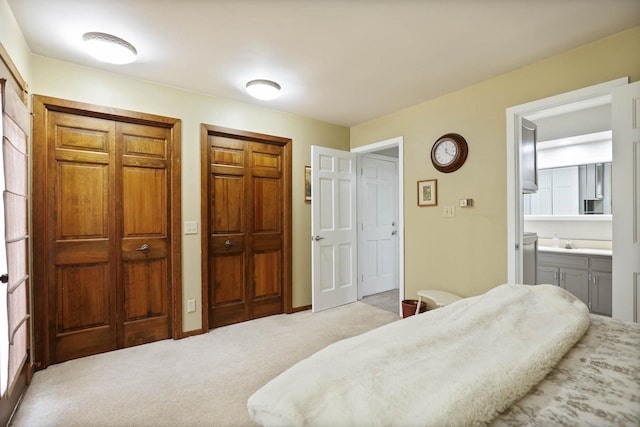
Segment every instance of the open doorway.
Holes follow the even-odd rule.
[[[628,84],[627,77],[507,109],[508,231],[508,277],[510,283],[521,283],[523,271],[523,256],[522,251],[523,233],[526,229],[524,222],[525,205],[520,177],[520,124],[523,119],[565,112],[585,103],[593,105],[606,105],[610,110],[613,152],[611,162],[611,200],[610,233],[611,239],[608,259],[600,254],[589,253],[580,266],[560,266],[556,271],[560,277],[560,283],[555,283],[575,294],[576,287],[582,289],[582,295],[576,295],[582,299],[588,299],[589,308],[596,313],[602,313],[602,299],[607,300],[608,314],[617,319],[634,320],[638,319],[638,288],[637,284],[638,248],[634,218],[640,217],[638,206],[634,201],[638,199],[637,186],[620,184],[633,182],[638,175],[635,145],[639,134],[633,119],[640,93],[640,83]],[[595,201],[583,200],[583,210],[591,209],[602,210],[604,214],[592,217],[607,221],[606,211],[608,202],[600,194],[600,202],[605,206],[597,207]],[[606,187],[606,165],[599,168],[596,164],[594,176],[605,174],[603,182]],[[561,238],[560,251],[575,246]],[[540,283],[554,283],[551,274]],[[573,221],[573,215],[566,215],[567,220]],[[598,288],[607,288],[606,295]],[[538,272],[546,273],[539,267]],[[575,256],[579,251],[572,251]],[[602,281],[606,286],[599,286]],[[586,221],[587,225],[594,222]]]
[[[395,306],[395,312],[400,313],[402,299],[404,299],[404,245],[403,196],[404,192],[403,177],[403,137],[398,137],[353,149],[352,153],[357,154],[358,174],[357,194],[358,218],[358,300],[375,301],[372,305],[378,304],[382,308]]]
[[[521,283],[523,276],[522,237],[525,230],[524,223],[524,215],[525,209],[520,176],[520,128],[523,117],[536,120],[582,110],[591,107],[611,105],[611,92],[613,88],[628,84],[626,77],[616,80],[517,106],[507,109],[507,169],[508,177],[507,181],[508,237],[508,283]],[[608,221],[612,221],[610,216]]]

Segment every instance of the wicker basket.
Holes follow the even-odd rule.
[[[418,301],[413,299],[402,300],[402,309],[403,319],[410,316],[415,315]],[[425,302],[421,302],[421,304],[419,312],[422,313],[427,311],[427,305]]]

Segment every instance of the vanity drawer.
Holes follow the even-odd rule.
[[[578,268],[587,269],[589,266],[589,257],[585,255],[569,255],[553,253],[546,253],[540,252],[538,255],[538,263],[552,265],[560,267]]]
[[[590,266],[591,270],[594,270],[604,272],[612,272],[612,257],[603,257],[591,256],[590,259],[591,264]]]

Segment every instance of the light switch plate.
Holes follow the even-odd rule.
[[[184,224],[184,234],[187,235],[197,234],[198,232],[198,222],[196,221],[185,221]]]
[[[453,206],[444,206],[444,217],[455,217],[455,207]]]

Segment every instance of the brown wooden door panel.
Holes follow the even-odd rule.
[[[56,336],[56,341],[55,352],[50,356],[53,362],[57,363],[86,356],[97,354],[108,351],[116,350],[118,348],[114,340],[113,346],[106,345],[113,340],[112,328],[108,326],[87,329],[81,332],[73,332]]]
[[[120,291],[123,296],[122,308],[123,314],[123,346],[129,346],[168,338],[171,333],[171,320],[168,306],[170,269],[168,260],[169,254],[169,219],[170,212],[168,201],[169,188],[168,149],[168,140],[170,136],[167,129],[150,126],[121,123],[118,126],[118,142],[122,151],[121,162],[121,203],[122,209],[120,239],[120,245],[122,262]]]
[[[216,273],[216,277],[210,303],[215,308],[225,305],[234,304],[244,304],[246,299],[244,286],[240,286],[245,282],[245,261],[243,253],[230,254],[220,255],[213,258],[212,268]]]
[[[53,137],[55,142],[52,148],[59,149],[65,148],[76,151],[98,152],[107,153],[112,150],[112,142],[114,126],[112,121],[66,113],[58,112],[52,112],[51,114],[53,121],[49,123],[54,127],[54,131],[49,133],[48,137]]]
[[[97,238],[107,238],[109,234],[109,213],[110,209],[109,202],[110,191],[109,170],[107,165],[81,164],[63,161],[58,163],[55,174],[57,178],[57,183],[55,191],[56,196],[56,240],[63,240]]]
[[[48,194],[51,208],[49,227],[51,239],[49,243],[53,256],[53,262],[48,267],[50,271],[49,293],[52,300],[50,317],[53,321],[51,342],[53,359],[58,362],[82,356],[116,349],[115,277],[112,260],[114,247],[108,243],[115,228],[109,222],[109,212],[113,211],[115,204],[112,200],[114,175],[111,169],[115,139],[115,125],[108,120],[84,118],[70,114],[52,112],[48,125],[49,173],[53,180],[53,191]]]
[[[245,195],[244,176],[216,175],[212,177],[213,182],[211,186],[212,192],[209,201],[211,204],[211,220],[210,228],[213,234],[228,233],[240,233],[244,232],[242,211]]]
[[[283,233],[286,181],[283,174],[285,161],[283,146],[249,140],[244,135],[234,138],[216,135],[208,135],[206,145],[207,194],[209,238],[207,242],[208,263],[209,327],[215,327],[273,314],[282,313],[284,309],[283,284],[284,280]]]
[[[254,282],[255,286],[254,295],[254,301],[260,299],[267,297],[281,297],[281,251],[279,250],[254,252]]]
[[[282,225],[282,198],[281,183],[279,179],[256,177],[253,181],[253,196],[253,216],[254,220],[253,229],[254,232],[280,232]]]
[[[123,326],[123,334],[124,340],[121,346],[126,347],[134,346],[154,342],[166,338],[168,333],[170,334],[170,326],[168,326],[169,319],[163,315],[159,317],[151,318],[147,318],[135,321],[125,322]]]
[[[98,113],[101,118],[91,117],[92,111],[75,114],[83,108],[48,108],[36,97],[36,104],[40,117],[36,126],[38,137],[34,144],[47,152],[34,160],[34,169],[39,166],[44,177],[36,181],[34,193],[42,194],[44,201],[33,209],[45,214],[40,224],[47,239],[43,246],[43,255],[36,258],[46,260],[43,274],[47,292],[38,302],[39,307],[46,307],[49,315],[44,328],[48,352],[41,351],[45,365],[127,346],[168,338],[172,333],[173,294],[172,261],[176,256],[172,242],[179,242],[173,232],[176,212],[172,205],[174,190],[179,197],[179,181],[174,174],[174,154],[180,151],[173,147],[175,123],[159,120],[157,125],[128,123],[120,120],[123,116],[112,116],[114,110]],[[144,113],[124,120],[143,121]]]
[[[130,157],[144,157],[147,161],[154,159],[168,160],[168,139],[170,136],[167,129],[137,124],[133,124],[121,123],[120,126],[123,143],[122,148],[122,153],[125,158]]]
[[[61,266],[57,268],[58,304],[58,333],[60,334],[85,328],[93,328],[99,326],[107,326],[111,324],[110,309],[112,302],[110,289],[112,279],[109,273],[108,263],[100,264],[76,265]]]
[[[123,167],[122,180],[123,237],[142,236],[167,236],[167,171],[163,169]]]
[[[136,320],[140,320],[144,318],[167,316],[167,290],[166,263],[164,259],[160,259],[153,261],[125,262],[123,266],[125,309],[125,322]]]
[[[85,240],[79,239],[71,241],[59,241],[55,246],[55,265],[76,264],[88,264],[102,262],[108,262],[112,248],[108,239],[89,239]]]
[[[71,265],[64,265],[56,268],[56,323],[54,359],[58,362],[88,355],[116,349],[115,313],[112,309],[113,305],[113,279],[110,275],[110,267],[108,263],[99,264]]]
[[[210,237],[210,249],[214,255],[220,255],[224,256],[230,254],[234,254],[243,253],[245,249],[245,236],[242,234],[234,234],[231,233],[227,234],[214,235]]]
[[[160,237],[152,237],[138,236],[136,237],[129,237],[122,239],[121,244],[123,261],[147,261],[159,259],[166,259],[169,253],[169,246],[166,238]],[[148,245],[148,250],[143,246]]]
[[[244,167],[246,157],[245,150],[245,142],[237,139],[218,136],[208,138],[210,147],[209,154],[209,158],[211,166],[229,166]]]

